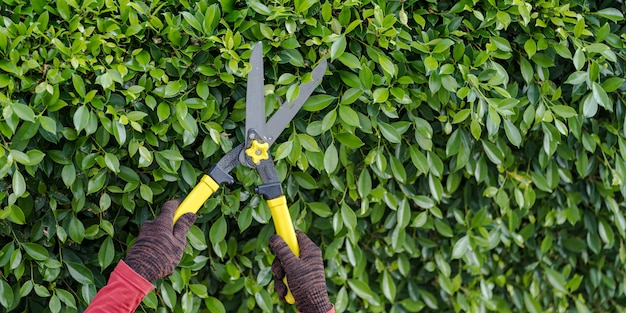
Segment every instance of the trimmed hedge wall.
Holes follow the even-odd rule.
[[[201,174],[242,139],[245,114],[245,86],[252,44],[264,42],[267,114],[298,94],[299,83],[310,79],[309,70],[324,57],[330,61],[324,81],[272,149],[297,228],[306,232],[323,249],[330,296],[338,312],[618,312],[626,309],[626,186],[626,109],[625,102],[626,26],[623,1],[494,0],[424,1],[202,0],[198,1],[62,0],[4,0],[0,6],[0,133],[0,307],[11,312],[81,312],[135,239],[141,222],[154,217],[166,200],[187,195]],[[260,181],[256,172],[238,166],[234,171],[237,183],[223,188],[201,208],[181,264],[172,276],[160,281],[138,310],[144,312],[295,312],[295,307],[279,303],[272,286],[268,240],[274,231],[267,205],[253,190]]]

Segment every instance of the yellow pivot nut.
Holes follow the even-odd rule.
[[[252,160],[255,164],[259,163],[262,159],[263,160],[269,159],[268,150],[269,147],[268,143],[260,143],[256,140],[252,140],[250,148],[246,149],[245,152]]]

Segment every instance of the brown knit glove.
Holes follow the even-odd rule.
[[[188,213],[184,215],[173,226],[173,220],[174,214],[181,202],[177,200],[170,200],[163,205],[160,215],[156,219],[144,222],[141,227],[139,235],[135,243],[128,253],[125,262],[132,269],[143,277],[148,281],[153,282],[171,274],[178,264],[187,245],[186,234],[196,218],[195,214]]]
[[[283,282],[283,278],[287,275],[287,282],[296,302],[296,306],[299,312],[306,313],[327,313],[332,307],[327,292],[324,268],[321,250],[302,232],[297,230],[296,233],[300,251],[300,258],[296,257],[285,242],[279,235],[273,235],[270,239],[270,247],[276,256],[272,265],[272,269],[274,277],[275,290],[283,302],[287,293],[287,288]]]

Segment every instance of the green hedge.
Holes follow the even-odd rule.
[[[186,196],[201,174],[242,139],[245,114],[245,86],[252,44],[263,41],[268,115],[282,100],[294,98],[313,65],[327,57],[330,64],[322,85],[272,149],[297,229],[307,232],[324,251],[329,293],[339,312],[616,312],[626,310],[626,124],[626,25],[622,1],[495,0],[427,1],[200,0],[131,1],[127,0],[4,0],[0,6],[0,133],[0,307],[15,312],[81,312],[135,239],[141,222],[154,217],[167,199]],[[296,308],[280,303],[272,287],[268,239],[274,231],[267,205],[253,190],[260,181],[256,172],[238,166],[234,171],[237,183],[221,189],[201,209],[180,265],[172,276],[160,281],[138,310],[149,312],[294,312]]]

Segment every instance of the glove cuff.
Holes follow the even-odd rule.
[[[133,256],[128,256],[124,261],[131,269],[144,278],[148,281],[152,283],[158,279],[158,274],[156,270],[151,270],[149,265],[146,264],[140,260],[132,257]]]
[[[329,299],[327,290],[325,286],[322,288],[313,288],[307,295],[307,301],[300,311],[303,313],[326,313],[331,310],[333,306]]]

